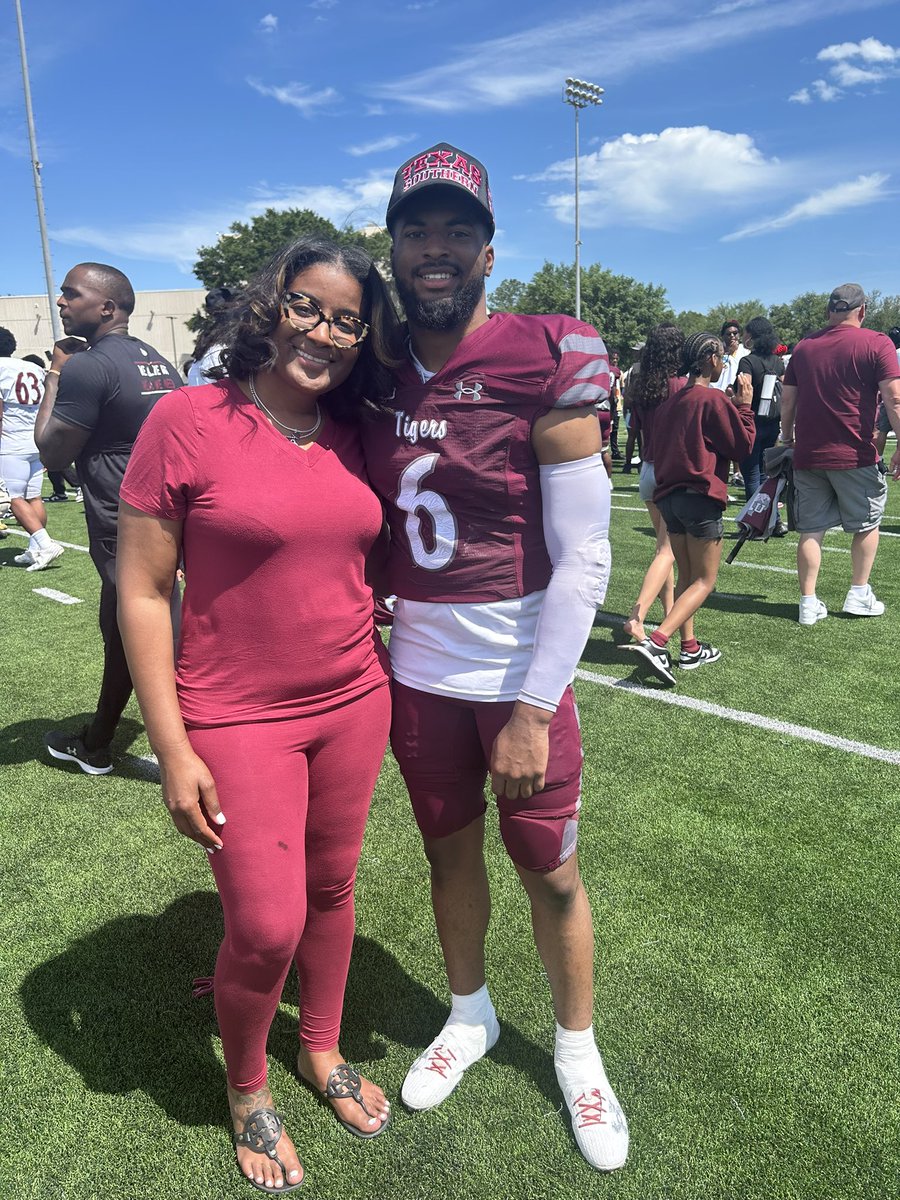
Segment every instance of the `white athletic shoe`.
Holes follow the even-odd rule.
[[[799,614],[798,618],[799,624],[806,626],[811,626],[824,619],[828,616],[828,611],[824,603],[814,597],[811,599],[802,598],[799,605]]]
[[[613,1171],[623,1166],[627,1160],[629,1145],[629,1131],[624,1113],[610,1085],[598,1055],[593,1063],[575,1071],[570,1067],[564,1076],[560,1066],[556,1067],[557,1079],[570,1114],[575,1140],[585,1160],[594,1168],[601,1171]]]
[[[847,614],[865,617],[881,616],[885,610],[885,604],[877,599],[871,587],[868,585],[865,597],[860,598],[851,591],[849,591],[845,600],[842,611]]]
[[[38,549],[37,552],[32,554],[33,559],[32,563],[25,568],[29,573],[46,569],[50,564],[61,556],[64,552],[64,547],[56,542],[52,542],[50,546],[43,550]]]
[[[35,561],[33,555],[30,550],[26,549],[26,550],[14,556],[13,562],[21,566],[30,566]]]
[[[499,1025],[493,1008],[487,1024],[472,1026],[459,1023],[446,1024],[438,1035],[411,1065],[401,1089],[401,1099],[407,1108],[417,1111],[433,1108],[445,1100],[458,1085],[466,1069],[481,1058],[493,1047],[499,1036]]]

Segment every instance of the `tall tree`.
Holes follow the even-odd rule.
[[[823,327],[825,323],[829,293],[806,292],[795,297],[789,303],[770,306],[768,314],[777,334],[786,344],[794,344],[806,334]]]
[[[389,273],[390,239],[385,230],[368,236],[360,230],[339,229],[326,219],[309,210],[288,209],[279,211],[271,208],[247,223],[234,222],[227,233],[222,234],[214,245],[199,248],[194,272],[206,288],[227,287],[238,290],[282,248],[298,237],[309,235],[324,236],[339,243],[358,246],[375,259],[383,273]]]
[[[639,282],[628,276],[615,274],[595,263],[582,270],[581,292],[582,319],[596,327],[610,349],[619,349],[627,356],[629,347],[645,338],[650,327],[664,320],[671,320],[673,315],[663,287]],[[489,301],[491,307],[524,313],[574,313],[574,266],[570,264],[553,264],[547,261],[530,282],[524,285],[516,280],[504,280],[493,290]]]

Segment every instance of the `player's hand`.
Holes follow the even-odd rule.
[[[517,702],[510,720],[499,733],[492,748],[490,764],[492,790],[497,796],[512,799],[527,799],[544,788],[549,752],[549,726],[553,713]]]
[[[197,842],[210,852],[221,850],[223,844],[215,828],[225,824],[225,818],[221,811],[213,778],[206,765],[193,751],[188,748],[159,761],[164,802],[177,829],[185,836]]]
[[[736,378],[734,392],[734,402],[739,407],[751,406],[753,395],[752,377],[747,374],[739,374]]]
[[[72,335],[61,338],[54,344],[50,368],[59,371],[72,355],[86,350],[88,346],[86,339]]]

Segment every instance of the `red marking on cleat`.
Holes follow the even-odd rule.
[[[604,1108],[604,1099],[599,1089],[593,1089],[589,1092],[583,1094],[574,1101],[574,1106],[578,1113],[578,1126],[582,1128],[606,1123],[606,1112]]]
[[[447,1069],[451,1068],[456,1057],[450,1049],[442,1046],[437,1046],[433,1052],[431,1057],[431,1061],[426,1069],[438,1073],[445,1079]]]

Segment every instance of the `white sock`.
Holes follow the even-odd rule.
[[[554,1056],[554,1063],[559,1081],[564,1086],[589,1082],[596,1087],[606,1078],[600,1054],[595,1041],[593,1025],[582,1031],[566,1030],[557,1023]]]
[[[32,534],[29,541],[28,548],[32,552],[37,549],[46,549],[52,544],[52,540],[44,527]]]
[[[801,595],[800,600],[801,604],[804,603],[810,603],[815,602],[817,598],[815,593],[808,595]]]
[[[868,595],[869,589],[869,584],[864,585],[852,585],[850,589],[851,594],[861,599],[865,599]]]
[[[483,1025],[487,1023],[494,1011],[486,983],[475,992],[467,995],[458,995],[451,992],[452,1004],[447,1024]]]

